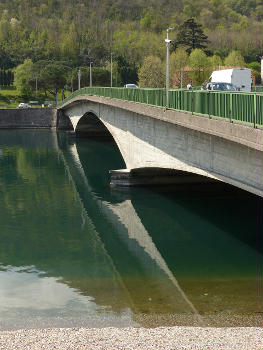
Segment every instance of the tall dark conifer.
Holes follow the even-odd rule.
[[[197,49],[195,48],[203,49],[207,48],[208,38],[204,33],[200,24],[196,23],[194,19],[192,18],[191,18],[186,21],[179,27],[179,31],[177,37],[177,39],[174,44],[174,50],[177,46],[181,45],[185,47],[188,54],[190,54],[192,50]]]

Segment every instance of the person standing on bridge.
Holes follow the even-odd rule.
[[[193,86],[192,84],[192,80],[191,79],[190,83],[187,84],[187,90],[192,90]]]
[[[206,79],[203,83],[202,88],[201,86],[201,90],[206,90],[207,88],[207,83]]]

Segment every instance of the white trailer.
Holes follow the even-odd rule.
[[[209,80],[210,82],[214,82],[231,83],[236,87],[237,91],[243,91],[250,92],[252,89],[253,82],[252,73],[250,69],[246,68],[235,68],[231,69],[225,69],[223,70],[213,71],[211,75]]]

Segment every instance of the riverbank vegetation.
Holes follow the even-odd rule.
[[[34,80],[39,79],[39,89],[49,91],[54,97],[56,93],[56,84],[47,87],[47,78],[51,71],[46,70],[45,87],[41,79],[47,66],[51,69],[51,65],[62,68],[63,74],[64,88],[69,90],[78,88],[77,75],[78,69],[81,68],[81,86],[89,86],[89,66],[92,61],[93,85],[110,85],[110,57],[112,52],[113,60],[113,86],[121,86],[128,82],[137,82],[145,69],[145,62],[153,61],[157,64],[165,65],[165,44],[166,28],[175,27],[169,34],[172,40],[171,53],[174,57],[174,69],[178,75],[174,79],[174,85],[180,85],[189,76],[197,84],[204,78],[211,67],[223,64],[229,65],[228,59],[232,51],[243,57],[246,65],[252,64],[256,71],[255,75],[258,82],[258,70],[256,65],[263,54],[263,5],[261,0],[136,0],[129,1],[119,0],[2,0],[0,4],[0,68],[3,76],[13,79],[9,72],[18,72],[18,66],[31,60],[33,69],[26,81],[22,95],[32,93]],[[184,25],[190,21],[198,26],[201,41],[199,45],[191,47],[187,41],[191,36]],[[177,57],[183,54],[179,49],[187,52],[187,64],[194,73],[181,76],[182,69],[178,67]],[[203,68],[198,64],[200,49],[204,59]],[[17,84],[18,90],[21,90],[21,85]],[[58,82],[53,77],[53,82]]]

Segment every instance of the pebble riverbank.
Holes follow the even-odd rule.
[[[189,327],[175,327],[141,328],[60,328],[38,329],[32,329],[13,331],[0,331],[0,350],[51,350],[55,349],[68,350],[145,350],[151,349],[156,350],[243,350],[255,350],[263,348],[263,328],[253,327],[231,327],[227,328]]]

